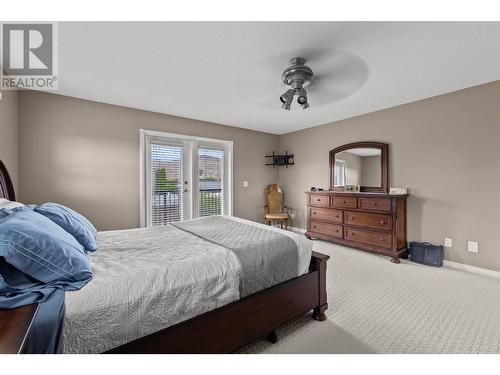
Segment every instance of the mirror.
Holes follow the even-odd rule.
[[[364,192],[387,192],[388,178],[388,145],[383,143],[373,142],[357,142],[342,146],[330,151],[330,190],[345,191],[347,185],[359,186],[359,191]]]

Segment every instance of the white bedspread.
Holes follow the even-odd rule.
[[[94,279],[80,290],[66,293],[66,313],[64,327],[64,353],[100,353],[229,303],[239,298],[241,266],[235,254],[229,250],[169,225],[167,226],[104,232],[98,232],[98,250],[89,255],[94,273]],[[306,272],[310,261],[312,244],[302,236],[284,231],[279,231],[293,238],[299,250],[299,275]],[[251,222],[242,220],[250,225],[261,225]],[[271,231],[275,229],[263,226]]]

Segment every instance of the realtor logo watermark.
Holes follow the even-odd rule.
[[[13,89],[31,89],[58,90],[58,42],[57,23],[0,23],[0,34],[0,62],[1,66],[0,75],[0,89],[4,90]]]

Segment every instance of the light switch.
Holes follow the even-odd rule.
[[[472,241],[468,241],[468,251],[474,253],[478,253],[478,242]]]
[[[452,247],[452,239],[450,238],[445,238],[444,246],[450,248]]]
[[[243,187],[246,188],[250,185],[249,184],[248,181],[243,181]]]

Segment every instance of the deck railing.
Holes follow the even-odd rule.
[[[152,211],[153,225],[164,225],[168,223],[182,220],[182,193],[177,190],[163,190],[159,191],[155,191],[152,196]],[[199,192],[199,215],[202,216],[218,215],[222,213],[222,189],[201,189]]]

